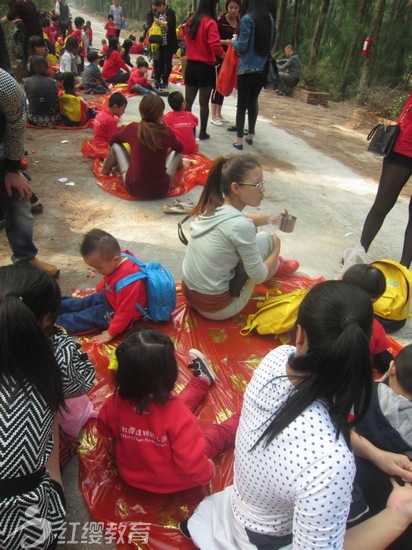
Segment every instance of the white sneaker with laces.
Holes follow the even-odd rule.
[[[216,378],[216,376],[211,367],[208,363],[205,357],[199,350],[195,349],[189,349],[189,357],[192,363],[188,365],[188,369],[193,369],[194,376],[203,378],[207,380],[209,384],[213,384]]]

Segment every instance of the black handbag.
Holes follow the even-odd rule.
[[[369,141],[368,152],[381,156],[388,156],[391,151],[400,132],[400,126],[396,124],[394,125],[389,125],[381,123],[375,126],[369,133],[366,140]]]

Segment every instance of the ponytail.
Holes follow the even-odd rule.
[[[221,156],[217,157],[213,163],[203,190],[198,203],[190,214],[191,216],[204,215],[211,215],[215,209],[223,204],[225,196],[230,195],[232,182],[243,182],[247,172],[260,165],[256,158],[250,155],[232,155],[227,157]]]
[[[219,156],[214,161],[209,172],[207,180],[202,192],[198,203],[191,212],[191,216],[195,216],[203,214],[206,215],[211,215],[215,209],[223,204],[224,200],[224,196],[221,189],[222,171],[224,165],[227,161],[227,157]]]
[[[62,381],[60,371],[55,358],[51,343],[34,315],[24,303],[22,297],[10,293],[0,296],[0,382],[11,390],[17,385],[17,389],[22,389],[28,393],[28,398],[30,398],[27,382],[31,385],[45,401],[51,410],[55,413],[64,402]]]
[[[371,301],[364,291],[352,285],[348,285],[340,281],[328,281],[314,286],[305,297],[299,309],[297,321],[306,334],[308,349],[305,354],[290,356],[288,363],[293,373],[294,388],[256,444],[263,439],[267,445],[299,416],[305,409],[316,401],[321,401],[327,406],[331,419],[336,429],[336,437],[342,432],[350,448],[350,428],[362,419],[369,405],[372,385],[372,372],[369,348],[369,343],[372,329],[373,313]],[[354,421],[348,420],[352,409],[355,417]]]

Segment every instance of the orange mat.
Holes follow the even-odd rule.
[[[108,441],[98,435],[95,420],[89,420],[81,436],[79,455],[81,489],[90,512],[97,521],[103,522],[113,536],[111,540],[121,549],[168,550],[175,548],[186,550],[194,548],[193,544],[182,537],[177,529],[178,522],[190,515],[198,503],[207,495],[222,489],[232,482],[233,462],[233,450],[215,459],[216,475],[210,485],[168,495],[156,495],[130,487],[121,479],[108,448]],[[247,315],[256,311],[256,301],[262,299],[269,288],[279,288],[283,293],[299,288],[311,287],[322,279],[314,280],[302,275],[292,275],[257,287],[245,311],[230,320],[217,322],[206,320],[189,307],[178,285],[177,290],[177,306],[170,322],[154,325],[160,330],[169,335],[175,343],[177,357],[179,365],[179,376],[176,388],[178,394],[192,376],[186,367],[190,348],[199,348],[212,364],[217,376],[216,384],[212,386],[206,399],[199,409],[198,417],[202,426],[226,419],[241,408],[243,393],[254,370],[261,360],[270,350],[284,342],[291,340],[292,334],[286,335],[282,339],[272,336],[259,336],[255,334],[241,336],[239,332],[246,322]],[[89,394],[95,409],[99,410],[105,398],[113,393],[113,371],[108,370],[109,359],[121,338],[110,344],[100,345],[91,343],[88,338],[82,338],[82,345],[95,366],[97,383]]]

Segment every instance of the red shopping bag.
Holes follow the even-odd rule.
[[[219,73],[218,75],[216,88],[222,95],[227,97],[232,93],[233,89],[237,87],[237,76],[238,56],[234,50],[231,44],[229,44],[228,48]]]

